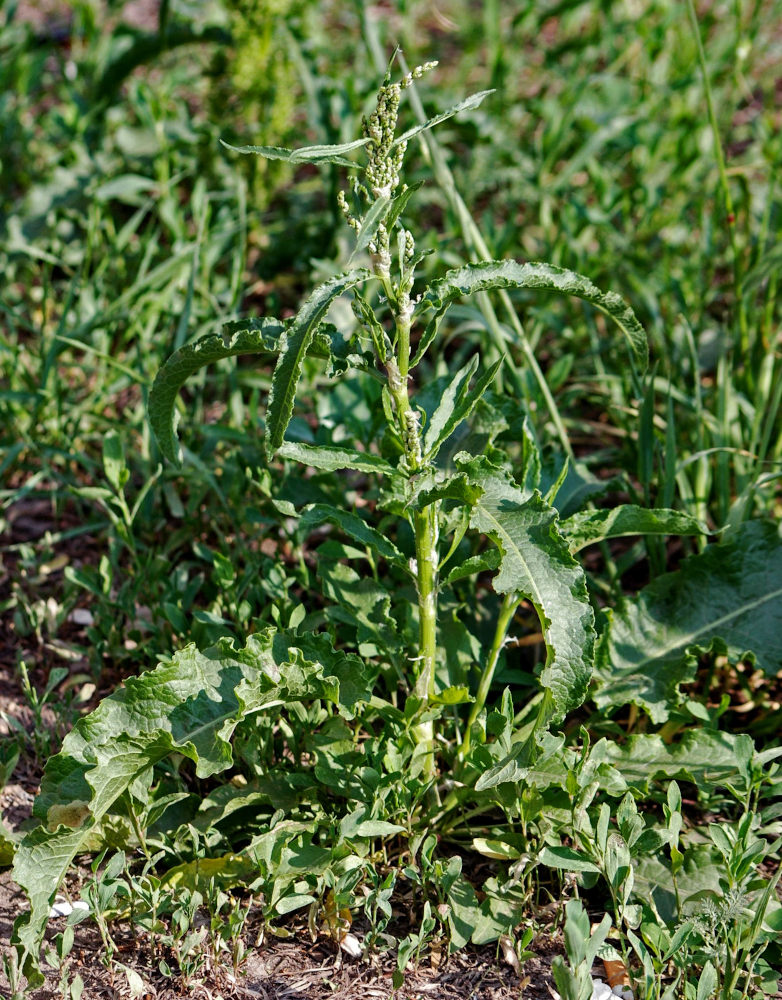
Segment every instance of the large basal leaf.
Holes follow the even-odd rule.
[[[628,341],[634,358],[640,370],[645,370],[648,362],[648,346],[645,332],[629,305],[617,293],[600,291],[588,278],[574,272],[545,263],[533,262],[523,264],[513,260],[468,264],[452,270],[428,287],[417,310],[418,315],[430,308],[435,310],[435,317],[429,324],[427,330],[432,331],[449,304],[459,297],[497,288],[534,288],[565,293],[589,302],[613,319]],[[429,340],[427,332],[422,339]]]
[[[559,522],[559,529],[566,541],[571,552],[576,552],[588,545],[610,538],[637,535],[677,535],[681,536],[707,534],[708,530],[691,515],[670,509],[650,509],[628,503],[611,509],[586,510],[578,512]]]
[[[590,762],[594,765],[607,764],[623,778],[626,785],[647,796],[656,781],[684,780],[693,783],[704,795],[729,784],[740,796],[749,790],[754,752],[754,744],[750,735],[698,729],[686,732],[680,740],[674,743],[667,743],[658,734],[638,734],[631,736],[624,745],[613,739],[600,739],[590,753]]]
[[[499,570],[492,583],[499,593],[514,593],[533,602],[540,619],[547,651],[546,663],[541,676],[541,685],[552,693],[554,709],[553,723],[560,723],[567,713],[583,702],[591,674],[595,634],[593,611],[588,599],[584,572],[571,555],[557,528],[555,510],[547,505],[538,494],[527,496],[498,476],[481,479],[479,485],[485,490],[473,508],[470,526],[494,539],[502,554]]]
[[[176,654],[171,662],[131,679],[79,722],[63,743],[62,751],[48,761],[33,811],[43,824],[25,836],[18,848],[13,875],[30,898],[31,910],[17,918],[13,939],[19,947],[24,973],[32,986],[42,981],[38,967],[38,956],[51,902],[74,856],[81,850],[107,811],[139,775],[174,750],[194,761],[199,778],[225,770],[232,762],[230,739],[236,724],[247,715],[292,701],[323,697],[339,705],[341,713],[350,718],[357,701],[370,698],[360,658],[333,650],[327,635],[295,635],[271,629],[250,638],[245,648],[236,650],[226,641],[201,653],[192,645]]]
[[[279,346],[280,352],[273,376],[267,411],[266,428],[266,454],[271,458],[281,444],[292,413],[294,401],[304,359],[313,336],[333,301],[348,289],[370,278],[372,273],[362,268],[343,273],[318,286],[304,303],[292,323],[281,336]]]
[[[596,675],[598,683],[595,700],[599,707],[618,706],[634,703],[643,708],[657,724],[665,721],[681,699],[679,686],[695,680],[697,656],[710,650],[727,654],[734,661],[749,657],[766,675],[775,676],[782,668],[782,527],[773,523],[756,521],[744,525],[731,539],[686,559],[677,571],[660,577],[614,612],[599,644]]]
[[[237,329],[238,323],[227,326],[225,335],[216,334],[207,336],[194,343],[183,347],[169,358],[157,373],[150,392],[148,408],[150,422],[163,454],[173,463],[180,464],[180,457],[176,439],[175,414],[175,404],[178,393],[189,377],[201,368],[224,358],[242,354],[275,353],[285,324],[273,319],[251,320]]]

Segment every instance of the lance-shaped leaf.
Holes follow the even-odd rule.
[[[669,509],[650,509],[630,504],[626,504],[610,509],[580,511],[559,522],[559,529],[566,541],[571,552],[575,553],[586,546],[610,538],[634,535],[677,535],[684,536],[708,534],[708,529],[689,514]]]
[[[340,705],[340,712],[350,719],[356,700],[371,696],[363,679],[363,663],[356,656],[334,651],[326,635],[294,636],[271,629],[250,638],[246,647],[236,650],[226,641],[202,653],[191,645],[175,655],[171,662],[126,681],[124,686],[103,701],[94,712],[81,719],[63,742],[62,751],[48,761],[33,811],[43,824],[25,836],[18,848],[13,876],[27,893],[32,908],[15,922],[14,939],[19,948],[22,969],[32,987],[41,983],[37,959],[52,900],[70,864],[108,810],[139,775],[174,750],[194,761],[198,777],[207,777],[225,769],[233,762],[229,739],[239,721],[250,714],[293,700],[323,697]]]
[[[451,108],[418,125],[412,127],[394,140],[393,146],[409,141],[412,137],[430,129],[463,111],[470,110],[478,107],[487,96],[495,91],[487,90],[472,95]]]
[[[268,159],[286,160],[294,164],[309,163],[332,163],[350,167],[357,166],[354,162],[346,158],[344,154],[365,146],[370,141],[367,137],[340,144],[330,145],[317,145],[295,149],[255,145],[235,146],[221,140],[222,145],[231,151],[243,154],[256,154]]]
[[[594,640],[594,615],[588,599],[584,573],[572,556],[557,529],[555,510],[546,504],[538,494],[527,496],[497,475],[479,482],[484,491],[473,508],[471,526],[492,538],[502,553],[499,571],[493,581],[495,590],[501,593],[513,593],[532,602],[539,616],[547,650],[546,664],[541,676],[541,683],[553,696],[553,722],[559,724],[567,713],[583,702],[591,674]]]
[[[224,358],[244,354],[272,354],[276,352],[279,339],[284,331],[284,324],[274,319],[255,319],[226,325],[224,334],[207,335],[193,344],[184,346],[169,358],[157,373],[150,392],[148,409],[150,422],[163,454],[172,462],[179,464],[180,458],[176,438],[175,415],[175,401],[180,390],[189,377],[201,368]]]
[[[266,452],[270,458],[280,446],[292,414],[294,401],[304,359],[317,329],[333,301],[346,290],[368,279],[372,274],[366,269],[357,269],[339,275],[318,286],[307,299],[290,325],[281,336],[279,346],[280,352],[273,376],[267,411],[266,428]]]
[[[406,560],[394,544],[383,534],[354,513],[324,504],[313,504],[305,508],[299,523],[300,530],[305,534],[324,523],[330,523],[338,527],[352,539],[373,549],[377,554],[401,567],[406,569]]]
[[[424,448],[427,458],[432,459],[443,444],[462,421],[468,418],[494,378],[501,363],[501,359],[483,373],[471,391],[470,381],[478,366],[479,360],[477,354],[456,374],[445,390],[427,426],[424,441]]]
[[[277,452],[280,457],[297,461],[316,469],[333,472],[347,469],[369,473],[393,474],[394,468],[383,458],[375,454],[357,451],[348,447],[325,445],[312,445],[299,442],[284,441]]]
[[[710,651],[726,653],[733,661],[748,658],[770,677],[782,670],[782,527],[774,523],[757,521],[744,525],[730,540],[709,547],[683,561],[677,571],[659,577],[615,612],[599,644],[596,675],[598,682],[595,700],[599,707],[638,704],[659,724],[667,720],[671,710],[681,701],[679,686],[694,681],[698,655]]]
[[[648,362],[648,346],[645,332],[630,306],[617,293],[600,291],[588,278],[566,269],[539,262],[521,263],[511,260],[470,264],[451,270],[428,287],[417,310],[419,315],[428,309],[435,309],[435,315],[422,336],[423,341],[429,342],[440,319],[450,303],[459,297],[493,289],[513,287],[556,291],[588,301],[614,320],[629,343],[633,356],[641,371],[645,370]]]

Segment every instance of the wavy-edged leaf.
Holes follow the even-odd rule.
[[[479,364],[479,358],[476,353],[453,377],[450,382],[445,388],[426,428],[424,439],[424,452],[430,455],[436,450],[437,446],[455,426],[454,419],[456,408],[468,389],[469,383]]]
[[[599,684],[594,698],[599,707],[638,704],[659,724],[667,720],[671,710],[681,701],[679,686],[694,681],[698,655],[709,650],[726,653],[733,661],[748,658],[770,677],[782,670],[782,526],[770,522],[758,521],[746,524],[727,541],[707,547],[704,551],[685,559],[676,571],[657,578],[634,598],[615,611],[599,643],[596,676]]]
[[[338,471],[347,469],[369,473],[392,475],[395,469],[388,462],[378,455],[340,446],[314,445],[299,442],[283,441],[277,453],[280,457],[296,461],[316,469],[327,471]]]
[[[291,418],[295,396],[301,374],[303,362],[314,334],[333,301],[348,289],[370,278],[372,272],[362,268],[343,273],[330,279],[316,288],[304,303],[291,324],[284,330],[279,343],[279,357],[273,374],[266,419],[266,453],[270,459],[282,443],[285,431]]]
[[[533,602],[539,617],[547,650],[546,664],[541,675],[541,685],[553,695],[553,723],[559,724],[567,713],[583,702],[591,674],[595,634],[593,612],[589,602],[583,570],[573,558],[557,529],[555,510],[546,504],[538,494],[527,496],[497,475],[478,481],[485,493],[476,501],[471,518],[471,526],[492,538],[502,553],[499,570],[492,583],[498,593],[514,593]]]
[[[332,163],[355,168],[356,163],[346,158],[344,154],[364,146],[370,141],[367,137],[344,143],[332,145],[317,145],[295,149],[290,149],[278,147],[251,145],[235,146],[222,140],[221,144],[231,151],[243,154],[256,154],[268,159],[286,160],[294,164],[301,163]]]
[[[707,534],[708,529],[689,514],[669,509],[651,509],[631,504],[625,504],[614,508],[580,511],[559,522],[559,529],[566,541],[571,552],[575,553],[586,546],[606,539],[632,535],[670,535],[687,536]]]
[[[648,345],[645,332],[630,306],[616,293],[602,291],[587,278],[574,272],[550,264],[537,262],[522,263],[512,260],[468,264],[447,272],[444,277],[433,282],[427,289],[417,310],[418,315],[431,308],[435,310],[435,317],[428,325],[422,339],[426,338],[430,328],[435,329],[442,315],[452,301],[459,297],[493,289],[513,287],[556,291],[588,301],[614,320],[626,338],[640,370],[644,372],[648,363]]]
[[[304,509],[299,524],[300,530],[306,534],[322,524],[329,523],[338,527],[353,540],[369,547],[385,559],[405,569],[406,561],[403,555],[388,538],[357,515],[352,512],[322,504],[312,504]]]
[[[444,583],[449,585],[459,580],[488,571],[495,570],[499,567],[501,559],[501,551],[496,548],[490,548],[484,552],[467,558],[465,561],[451,569]]]
[[[433,503],[445,500],[452,500],[465,507],[471,507],[482,493],[481,488],[472,482],[465,473],[443,475],[440,469],[430,473],[422,475],[416,479],[410,496],[406,505],[421,510]]]
[[[213,334],[202,338],[195,343],[183,347],[172,355],[158,371],[150,391],[148,409],[150,422],[163,454],[173,463],[180,464],[180,457],[176,439],[175,416],[175,401],[180,390],[189,377],[201,368],[224,358],[244,354],[262,353],[271,354],[276,352],[279,339],[286,327],[282,322],[272,319],[260,319],[226,325],[225,335]]]
[[[470,110],[478,107],[487,96],[495,91],[491,89],[475,93],[458,104],[421,124],[412,127],[394,140],[394,146],[408,141],[416,135],[428,130],[456,115],[463,111]]]
[[[606,765],[620,774],[628,786],[647,796],[656,781],[684,780],[693,783],[703,794],[728,784],[741,794],[750,787],[754,745],[750,735],[700,729],[687,731],[676,743],[668,743],[658,734],[634,734],[623,745],[612,739],[600,739],[590,752],[590,761],[594,766]]]
[[[62,750],[48,761],[33,811],[43,824],[25,836],[18,847],[13,876],[28,895],[32,908],[15,922],[14,941],[20,948],[23,972],[33,987],[43,981],[38,968],[38,955],[52,900],[75,854],[81,851],[103,816],[139,775],[174,750],[194,761],[199,778],[221,772],[233,762],[229,739],[239,721],[248,715],[293,700],[324,698],[338,704],[345,717],[351,717],[357,698],[369,698],[359,657],[335,651],[325,635],[295,636],[271,629],[250,637],[245,648],[235,649],[227,640],[201,653],[192,645],[177,653],[170,662],[131,679],[79,722],[63,742]]]

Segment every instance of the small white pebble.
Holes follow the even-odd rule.
[[[75,624],[85,626],[90,626],[94,624],[94,617],[90,610],[85,608],[74,608],[68,616],[68,620]]]
[[[340,946],[343,951],[353,959],[359,959],[362,955],[362,950],[361,945],[357,937],[351,933],[347,933],[340,939]]]
[[[75,910],[89,910],[89,905],[83,901],[77,901],[72,904],[64,900],[57,900],[50,909],[49,918],[66,917],[70,915]]]
[[[631,989],[626,989],[621,995],[623,1000],[634,1000],[634,995]]]
[[[624,998],[624,987],[621,985],[617,985],[613,987],[612,993],[616,996]]]
[[[614,996],[611,987],[599,980],[593,980],[593,987],[592,1000],[608,1000]]]

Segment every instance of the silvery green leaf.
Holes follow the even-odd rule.
[[[294,401],[304,359],[317,329],[323,320],[332,302],[348,289],[368,279],[372,274],[366,269],[356,269],[334,277],[317,287],[306,300],[290,325],[285,328],[279,342],[279,357],[273,374],[266,419],[266,456],[271,457],[281,445],[292,414]]]
[[[429,459],[434,457],[441,446],[464,420],[468,419],[493,380],[500,365],[501,360],[490,366],[478,379],[471,390],[470,381],[479,363],[478,357],[474,356],[454,377],[443,394],[426,429],[424,441],[424,450]]]
[[[226,333],[209,335],[192,344],[184,346],[170,357],[157,373],[150,392],[148,408],[150,422],[163,454],[172,462],[179,464],[181,460],[176,440],[175,419],[175,403],[177,395],[188,378],[199,369],[224,358],[244,354],[262,353],[271,354],[277,350],[278,341],[285,327],[282,322],[272,319],[261,319],[227,325]]]
[[[782,528],[772,522],[754,521],[743,526],[726,542],[708,546],[705,550],[684,560],[677,570],[659,577],[614,612],[599,644],[596,673],[598,683],[595,700],[599,707],[618,706],[633,703],[644,709],[657,724],[667,720],[672,709],[681,701],[679,686],[694,681],[698,656],[708,651],[725,653],[734,661],[748,658],[769,677],[777,674],[782,667]]]
[[[560,723],[567,713],[583,702],[591,673],[594,643],[594,616],[587,594],[584,572],[568,551],[566,543],[558,532],[556,511],[545,503],[538,494],[527,496],[499,476],[490,476],[477,481],[484,491],[476,502],[471,515],[471,526],[492,538],[502,553],[499,571],[492,582],[497,593],[513,593],[532,602],[540,620],[547,652],[546,662],[541,675],[541,685],[553,695],[553,723]]]
[[[290,149],[279,147],[250,145],[235,146],[220,139],[222,146],[235,152],[245,154],[256,154],[268,159],[286,160],[292,163],[331,163],[351,167],[357,166],[354,162],[346,158],[343,154],[365,146],[369,141],[366,137],[341,144],[329,145],[317,145],[295,149]]]
[[[348,266],[366,249],[377,233],[378,228],[387,213],[391,200],[388,196],[381,196],[374,201],[362,221],[356,240],[356,244],[348,262]]]
[[[669,509],[651,509],[631,504],[624,504],[614,508],[580,511],[559,522],[559,529],[572,553],[604,539],[633,535],[698,535],[708,533],[708,529],[689,514]]]
[[[575,296],[591,303],[615,321],[627,340],[640,371],[644,372],[648,363],[648,346],[645,332],[629,305],[617,293],[600,291],[588,278],[566,269],[539,262],[522,263],[512,260],[504,260],[465,265],[447,272],[444,277],[432,283],[425,292],[416,312],[421,315],[428,309],[435,309],[435,317],[428,325],[424,337],[433,336],[439,318],[455,298],[493,289],[513,287],[548,290]]]
[[[328,445],[312,445],[299,442],[284,441],[276,453],[282,458],[293,460],[317,469],[331,472],[347,469],[369,473],[378,473],[392,476],[394,468],[380,456],[366,452],[360,452],[347,447]]]
[[[42,824],[25,835],[18,848],[13,877],[28,895],[32,907],[16,919],[13,939],[21,954],[21,967],[32,986],[41,983],[38,956],[51,904],[74,856],[81,851],[106,813],[141,774],[173,751],[194,761],[197,776],[206,778],[224,770],[232,764],[231,736],[237,724],[246,716],[295,700],[322,698],[334,702],[348,719],[357,701],[370,698],[361,659],[334,649],[327,635],[295,636],[269,629],[250,637],[245,647],[237,650],[226,640],[202,653],[191,645],[176,653],[172,660],[136,677],[131,677],[91,713],[81,719],[63,741],[62,750],[47,763],[33,811]]]
[[[450,109],[437,115],[425,122],[411,128],[394,140],[394,146],[408,141],[416,135],[428,130],[456,115],[463,111],[470,110],[479,106],[486,97],[495,91],[487,90],[472,95]]]

